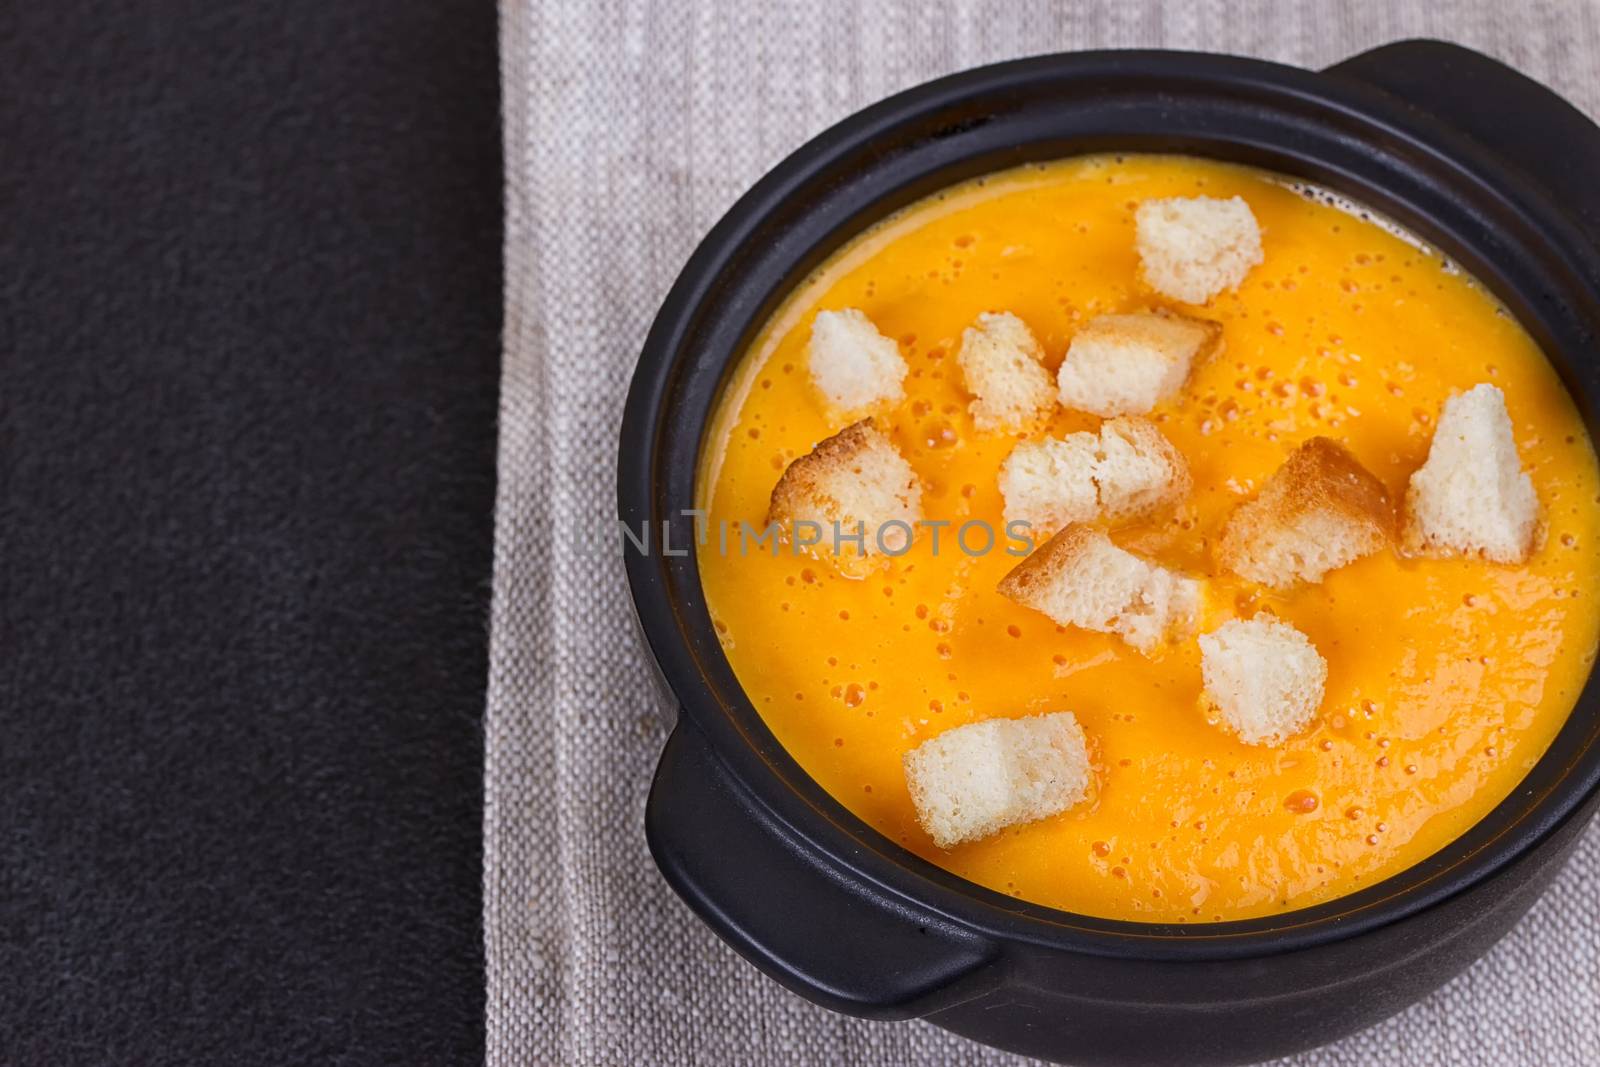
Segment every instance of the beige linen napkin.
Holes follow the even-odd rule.
[[[1318,68],[1380,43],[1420,35],[1456,40],[1502,58],[1600,114],[1600,14],[1590,3],[1474,1],[1412,3],[1257,2],[967,3],[942,8],[925,0],[812,0],[804,3],[505,0],[501,10],[506,180],[505,331],[489,697],[486,716],[484,929],[487,953],[487,1046],[490,1065],[1020,1064],[923,1023],[875,1024],[832,1015],[783,990],[727,950],[663,885],[645,849],[641,818],[647,785],[667,728],[633,631],[619,551],[597,557],[586,548],[614,513],[614,454],[623,396],[650,318],[700,236],[759,175],[810,136],[858,108],[917,82],[978,64],[1040,52],[1105,47],[1150,47],[1237,52]],[[1554,890],[1492,955],[1436,995],[1377,1028],[1293,1061],[1300,1065],[1595,1065],[1600,1059],[1600,830],[1592,830]]]

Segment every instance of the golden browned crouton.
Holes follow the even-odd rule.
[[[1199,609],[1200,584],[1117,547],[1105,533],[1085,526],[1068,526],[1027,558],[1003,578],[997,590],[1009,599],[1047,615],[1058,624],[1117,635],[1138,650],[1149,655],[1169,632],[1188,626]]]
[[[922,514],[920,484],[912,468],[889,439],[868,420],[861,420],[817,444],[811,452],[790,463],[772,493],[766,522],[779,524],[790,538],[795,537],[798,523],[816,524],[806,539],[815,542],[837,560],[860,559],[883,553],[898,554],[910,543]],[[861,532],[861,544],[843,543],[839,553],[833,553],[835,522],[846,537]]]
[[[1217,550],[1219,563],[1241,576],[1278,589],[1287,589],[1299,581],[1320,582],[1326,573],[1386,547],[1393,540],[1394,512],[1385,488],[1343,445],[1325,437],[1314,437],[1302,444],[1267,481],[1256,499],[1240,505],[1225,524]]]

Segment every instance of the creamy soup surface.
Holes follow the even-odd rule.
[[[825,557],[702,547],[698,558],[708,607],[734,672],[777,738],[817,782],[863,820],[935,864],[1002,893],[1087,915],[1148,921],[1207,922],[1273,914],[1348,894],[1397,873],[1448,844],[1509,794],[1562,727],[1593,664],[1600,621],[1600,487],[1595,454],[1571,398],[1533,341],[1487,292],[1432,251],[1270,174],[1188,157],[1096,156],[1020,168],[961,185],[906,209],[846,246],[790,296],[743,356],[715,417],[697,487],[712,524],[763,523],[771,490],[787,464],[842,427],[808,381],[806,346],[818,310],[861,308],[910,362],[905,401],[877,415],[923,483],[926,516],[951,522],[936,553],[928,535],[866,579],[845,578]],[[1208,581],[1201,630],[1267,609],[1309,635],[1329,664],[1325,698],[1314,724],[1278,747],[1248,746],[1208,721],[1201,707],[1200,651],[1191,638],[1147,658],[1111,635],[1063,628],[995,592],[1017,556],[956,549],[950,531],[974,518],[1004,530],[997,471],[1020,435],[976,431],[955,354],[962,332],[984,311],[1018,314],[1043,344],[1052,376],[1076,328],[1097,314],[1164,307],[1222,323],[1225,348],[1150,416],[1189,462],[1195,488],[1178,510],[1112,531],[1117,544]],[[1543,531],[1526,565],[1372,555],[1282,596],[1220,570],[1211,556],[1222,522],[1309,436],[1342,441],[1398,500],[1425,457],[1443,399],[1482,381],[1503,389],[1521,457],[1541,500]],[[1096,779],[1089,800],[1068,812],[944,851],[919,828],[901,768],[904,752],[956,725],[1061,710],[1074,711],[1090,741]],[[1265,258],[1238,288],[1200,308],[1171,304],[1139,281],[1133,211],[1147,197],[1242,195],[1261,226]],[[1046,433],[1094,430],[1100,419],[1059,409]]]

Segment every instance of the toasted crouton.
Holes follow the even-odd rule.
[[[1165,295],[1188,304],[1202,304],[1224,290],[1237,287],[1252,267],[1263,262],[1260,229],[1247,203],[1237,196],[1227,199],[1204,197],[1146,200],[1136,211],[1136,241],[1146,282]]]
[[[958,361],[970,391],[976,396],[969,407],[976,427],[980,431],[1025,429],[1048,417],[1055,406],[1055,390],[1042,363],[1044,352],[1024,321],[1009,313],[979,315],[976,326],[964,330]]]
[[[1138,417],[1117,417],[1103,422],[1100,432],[1100,452],[1095,472],[1102,515],[1113,521],[1132,519],[1173,503],[1188,493],[1191,481],[1185,459],[1150,420]]]
[[[1117,635],[1139,651],[1149,654],[1170,631],[1186,629],[1199,608],[1199,584],[1115,546],[1105,533],[1083,526],[1070,526],[1055,535],[1008,574],[997,587],[1002,595],[1044,614],[1057,623]]]
[[[1097,433],[1079,432],[1061,438],[1043,437],[1020,442],[1001,464],[997,482],[1005,502],[1004,513],[1007,523],[1026,522],[1035,536],[1047,536],[1072,523],[1089,521],[1099,514],[1098,488],[1094,477],[1101,443]]]
[[[1411,476],[1406,498],[1403,543],[1408,552],[1427,555],[1474,554],[1498,563],[1524,563],[1533,550],[1538,518],[1538,499],[1529,476],[1522,470],[1504,397],[1496,386],[1481,384],[1444,402],[1426,463]]]
[[[1384,486],[1342,445],[1325,437],[1313,437],[1300,446],[1267,481],[1256,499],[1240,505],[1224,525],[1217,552],[1219,563],[1243,577],[1282,590],[1300,581],[1319,583],[1326,573],[1382,549],[1393,540],[1393,509]]]
[[[1185,495],[1191,484],[1185,460],[1150,421],[1139,417],[1120,417],[1103,422],[1099,433],[1080,432],[1061,438],[1040,438],[1019,443],[1000,467],[998,483],[1005,499],[1005,520],[1026,522],[1033,531],[1046,536],[1071,523],[1087,521],[1102,515],[1114,521],[1130,519],[1157,509]]]
[[[1059,400],[1066,407],[1103,416],[1147,413],[1159,402],[1180,392],[1195,361],[1211,355],[1220,348],[1221,328],[1219,324],[1181,316],[1144,313],[1100,316],[1089,321],[1075,336],[1058,371]]]
[[[1225,723],[1247,744],[1278,744],[1304,728],[1316,714],[1322,702],[1327,674],[1327,663],[1305,635],[1291,625],[1261,614],[1249,620],[1230,620],[1211,633],[1200,636],[1204,698]]]
[[[1092,778],[1088,749],[1082,729],[1070,711],[1013,719],[996,719],[955,727],[905,753],[903,761],[908,789],[920,823],[941,849],[984,837],[1012,825],[1038,820],[1065,811],[1084,800]]]
[[[818,443],[811,452],[790,463],[772,492],[767,522],[779,524],[788,538],[813,543],[847,568],[877,554],[900,555],[909,547],[922,514],[921,487],[914,471],[890,440],[865,419]],[[862,532],[861,544],[839,539],[836,548],[835,523],[845,539]],[[797,525],[803,522],[814,524],[809,530]]]
[[[813,323],[809,349],[809,367],[813,381],[830,406],[840,413],[850,414],[863,412],[879,404],[898,401],[904,397],[903,381],[910,370],[895,341],[882,335],[864,313],[856,309],[818,312]]]

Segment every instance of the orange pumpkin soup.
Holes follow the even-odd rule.
[[[860,579],[801,552],[702,548],[699,561],[708,607],[736,676],[781,743],[830,794],[890,838],[968,880],[1032,901],[1096,917],[1202,923],[1271,914],[1345,895],[1401,871],[1449,843],[1506,796],[1551,743],[1592,668],[1600,626],[1600,485],[1595,454],[1571,399],[1533,341],[1480,285],[1404,235],[1267,173],[1185,157],[1097,156],[1021,168],[957,186],[894,215],[844,248],[793,292],[742,357],[717,411],[698,475],[699,503],[714,524],[762,526],[773,485],[788,464],[845,424],[827,411],[806,373],[809,327],[819,309],[861,308],[910,363],[904,398],[877,416],[922,483],[927,519],[949,521],[937,549],[925,531],[908,552]],[[954,530],[974,518],[1005,529],[996,471],[1022,435],[978,432],[955,355],[962,333],[983,311],[1016,313],[1041,340],[1052,375],[1075,331],[1093,315],[1165,306],[1221,323],[1225,346],[1150,416],[1189,462],[1194,488],[1178,509],[1115,531],[1119,545],[1207,581],[1201,629],[1267,609],[1305,632],[1329,663],[1325,695],[1313,725],[1277,746],[1250,746],[1209,722],[1201,703],[1200,652],[1191,638],[1147,658],[1111,635],[1066,628],[999,595],[995,585],[1018,561],[1002,538],[990,552],[961,551]],[[1219,569],[1212,554],[1223,522],[1302,441],[1321,434],[1342,441],[1398,501],[1425,457],[1442,400],[1481,381],[1504,391],[1519,451],[1539,496],[1544,527],[1530,561],[1514,566],[1377,553],[1281,595]],[[961,724],[1061,710],[1074,712],[1089,739],[1096,783],[1088,801],[1066,812],[943,851],[918,826],[901,765],[908,749]],[[1133,213],[1143,199],[1198,195],[1245,198],[1261,227],[1264,259],[1238,287],[1200,308],[1177,308],[1140,282]],[[1058,408],[1047,432],[1095,429],[1098,418]]]

